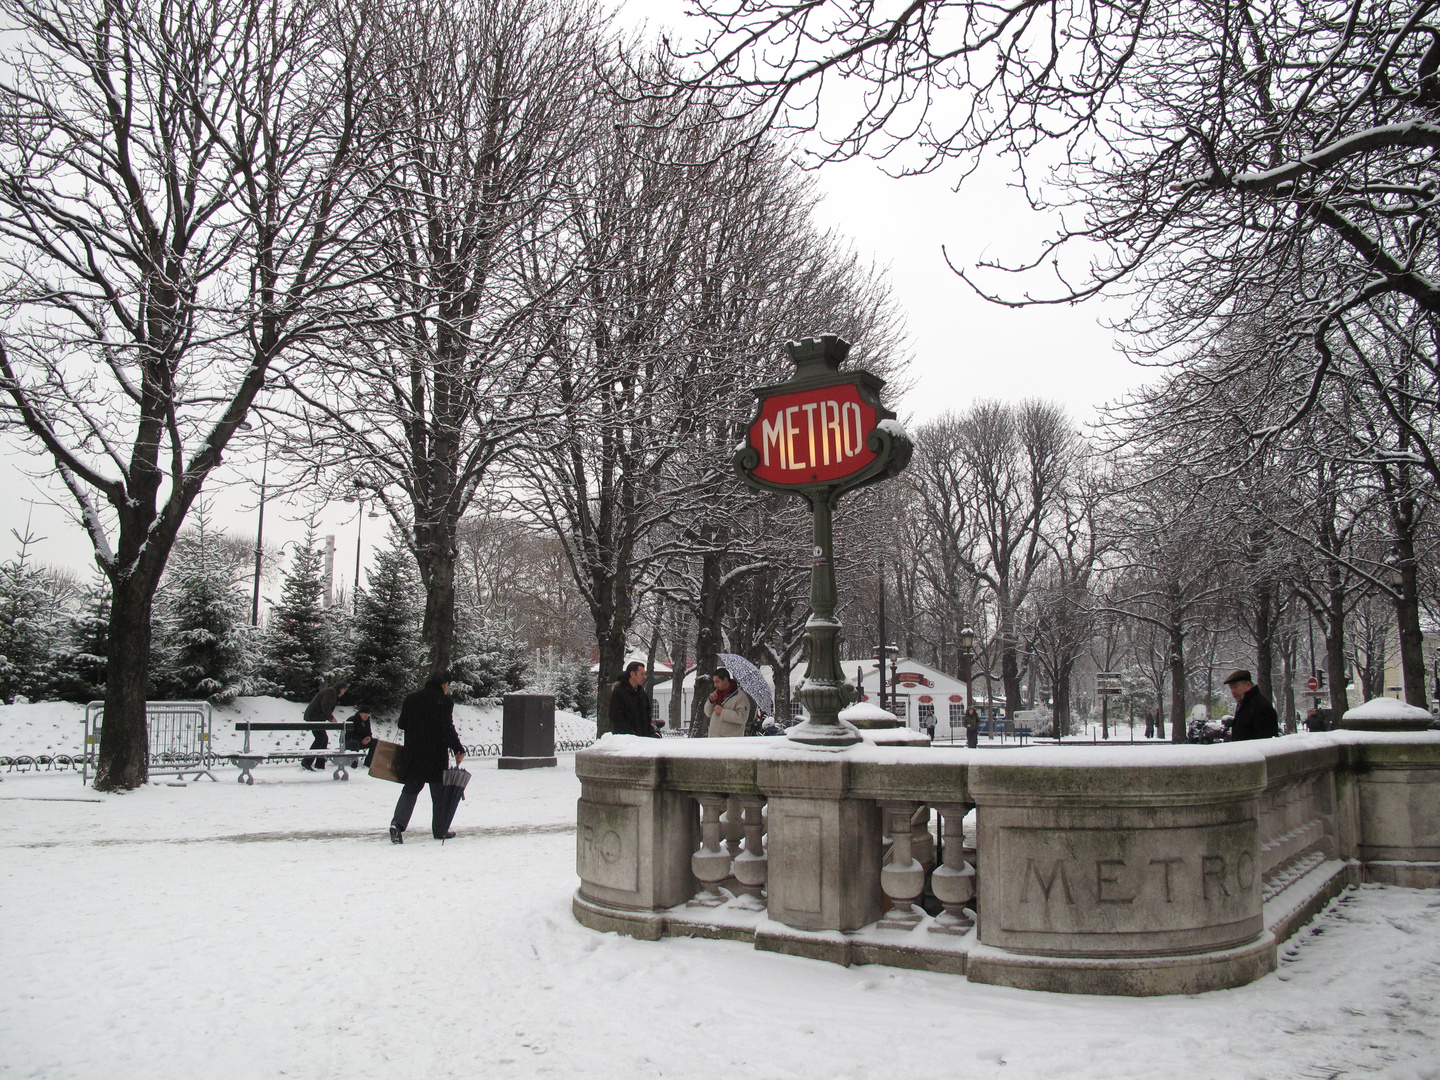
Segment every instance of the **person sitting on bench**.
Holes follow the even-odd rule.
[[[366,751],[364,766],[369,767],[374,754],[376,743],[372,735],[370,720],[371,708],[363,704],[357,707],[356,712],[346,719],[347,726],[345,734],[345,749],[355,751]]]

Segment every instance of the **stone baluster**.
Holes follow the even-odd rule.
[[[924,867],[913,857],[912,819],[918,804],[912,801],[879,803],[885,816],[886,830],[892,842],[891,860],[881,870],[881,888],[892,903],[892,908],[879,922],[879,927],[895,929],[912,929],[922,921],[923,914],[914,902],[923,892],[925,877]]]
[[[930,830],[931,807],[927,804],[921,804],[916,810],[911,820],[912,830],[912,857],[923,865],[935,862],[935,842]]]
[[[974,868],[964,859],[963,838],[963,821],[970,808],[966,803],[935,807],[940,816],[943,841],[942,864],[933,871],[931,878],[931,890],[946,909],[930,925],[929,930],[936,933],[965,934],[974,924],[974,911],[966,907],[976,896],[976,876]]]
[[[741,801],[736,795],[728,795],[720,819],[722,835],[724,836],[726,849],[732,860],[739,857],[742,852],[745,833]]]
[[[727,798],[722,794],[701,793],[694,796],[701,808],[701,847],[691,855],[692,872],[702,885],[701,891],[688,902],[688,906],[714,907],[724,903],[728,897],[719,890],[720,883],[730,876],[732,859],[722,844],[721,810]]]
[[[743,809],[744,849],[733,861],[733,872],[743,894],[737,897],[736,906],[759,910],[765,907],[763,899],[768,870],[768,860],[764,844],[765,821],[763,811],[765,799],[759,795],[742,795],[738,800]]]

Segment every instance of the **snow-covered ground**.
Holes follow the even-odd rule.
[[[85,706],[63,702],[44,702],[0,707],[0,756],[80,754],[83,744]],[[221,754],[241,749],[245,734],[235,731],[236,722],[301,722],[305,705],[270,697],[240,697],[231,704],[213,709],[212,721],[215,750]],[[502,711],[499,705],[483,708],[457,704],[454,713],[457,730],[466,746],[501,743]],[[572,713],[556,711],[556,741],[589,741],[595,738],[595,721]],[[266,750],[304,748],[311,744],[311,736],[304,732],[253,732],[250,748]],[[338,720],[345,720],[354,710],[343,706],[335,712]],[[383,725],[376,723],[377,732],[383,730]],[[331,732],[331,746],[337,745]]]
[[[1244,988],[1193,997],[1131,1000],[1040,994],[971,984],[960,978],[877,967],[850,968],[760,952],[740,943],[683,939],[649,943],[586,930],[571,919],[576,783],[570,754],[554,769],[505,772],[480,759],[451,842],[426,837],[428,798],[422,796],[410,842],[394,848],[384,834],[397,786],[362,776],[344,784],[275,765],[259,771],[253,788],[230,781],[151,785],[125,796],[98,795],[72,774],[2,775],[0,794],[0,1076],[46,1078],[388,1078],[580,1076],[607,1078],[1141,1078],[1278,1080],[1369,1076],[1422,1080],[1440,1077],[1440,893],[1368,886],[1344,896],[1284,948],[1280,971]]]

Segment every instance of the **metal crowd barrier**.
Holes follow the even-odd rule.
[[[145,704],[149,744],[148,772],[152,775],[171,774],[181,776],[192,773],[197,781],[202,775],[217,780],[211,770],[216,764],[212,738],[212,706],[206,701],[152,701]],[[84,721],[85,733],[82,781],[87,783],[90,772],[95,771],[105,703],[97,701],[87,704]]]

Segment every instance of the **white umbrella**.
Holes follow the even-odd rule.
[[[771,688],[755,665],[739,654],[717,654],[721,662],[729,671],[736,682],[764,713],[773,714],[774,706]]]

